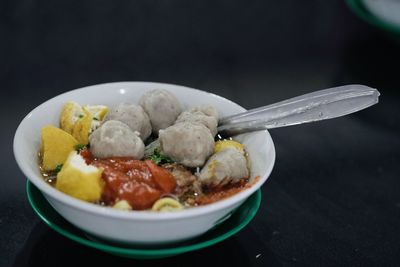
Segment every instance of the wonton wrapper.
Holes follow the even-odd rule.
[[[229,183],[234,183],[239,181],[240,179],[249,177],[249,171],[246,157],[243,151],[236,147],[232,146],[221,150],[210,157],[198,176],[201,183],[210,186],[222,186]]]

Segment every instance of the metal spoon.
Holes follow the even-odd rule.
[[[288,126],[312,122],[339,117],[364,109],[378,103],[378,99],[380,94],[378,90],[362,85],[347,85],[323,90],[322,90],[296,97],[273,104],[249,110],[244,112],[219,119],[218,130],[220,137],[226,137],[248,132]]]

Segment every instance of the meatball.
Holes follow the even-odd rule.
[[[200,123],[207,127],[210,131],[213,137],[217,134],[217,130],[218,122],[216,118],[212,116],[209,116],[200,111],[185,111],[180,114],[177,119],[175,123],[184,122],[186,121],[196,123]]]
[[[153,131],[157,136],[160,129],[164,129],[172,125],[182,110],[181,105],[178,100],[173,94],[168,91],[164,90],[153,90],[144,94],[140,99],[139,103],[143,108],[148,115],[150,119]]]
[[[214,139],[209,130],[203,124],[188,122],[181,122],[171,126],[164,130],[160,130],[159,134],[159,138],[162,151],[173,160],[188,167],[197,167],[202,166],[207,158],[212,154],[214,147]]]
[[[99,158],[114,157],[132,157],[136,159],[142,159],[144,152],[144,143],[140,138],[138,132],[133,132],[129,126],[119,121],[109,120],[102,124],[100,128],[96,129],[89,137],[90,147],[91,152],[94,156]]]
[[[208,116],[214,117],[218,122],[219,118],[219,115],[217,110],[214,106],[208,105],[199,105],[201,106],[196,106],[189,109],[189,112],[195,112],[199,111],[203,113]]]
[[[141,140],[146,140],[150,135],[152,131],[150,120],[148,116],[145,112],[141,106],[133,104],[121,103],[113,109],[109,111],[105,118],[105,121],[116,120],[124,123],[130,127],[132,131],[136,131],[140,133]]]
[[[240,179],[249,177],[249,172],[247,164],[247,160],[243,152],[243,151],[233,147],[229,147],[211,156],[204,167],[202,169],[199,175],[199,179],[201,183],[210,186],[222,186],[229,183],[234,183],[239,181]]]

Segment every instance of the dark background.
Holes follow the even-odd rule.
[[[336,266],[400,266],[400,177],[399,173],[400,147],[399,106],[400,40],[387,35],[359,20],[342,1],[254,1],[188,0],[74,1],[15,1],[0,1],[0,50],[1,126],[0,247],[0,266],[195,266]],[[16,165],[12,152],[12,138],[19,123],[30,110],[44,101],[65,91],[89,85],[115,81],[154,81],[180,84],[220,94],[248,108],[264,105],[308,92],[344,84],[359,83],[378,88],[382,94],[379,105],[350,116],[314,124],[271,130],[277,152],[277,160],[272,175],[263,187],[263,203],[255,219],[237,235],[217,245],[198,251],[159,261],[137,261],[114,257],[74,243],[48,228],[33,212],[27,201],[25,190],[25,178]]]

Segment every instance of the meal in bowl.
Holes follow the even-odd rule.
[[[82,106],[74,102],[65,102],[60,115],[60,127],[46,126],[41,129],[41,147],[39,153],[39,165],[45,180],[59,190],[81,200],[125,210],[174,211],[215,202],[233,195],[255,183],[257,179],[249,180],[249,161],[245,147],[237,141],[224,139],[215,141],[218,123],[218,113],[216,107],[204,105],[191,107],[184,111],[176,96],[166,90],[151,90],[144,94],[137,103],[122,103],[113,107],[101,105],[90,105]]]

